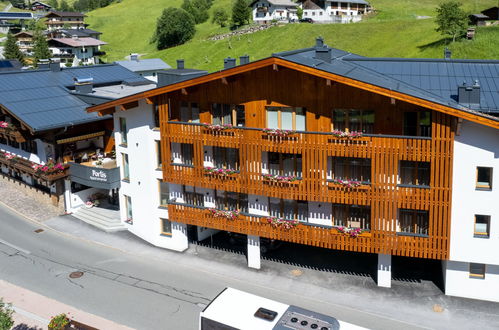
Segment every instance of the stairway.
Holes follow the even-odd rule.
[[[84,206],[78,209],[72,216],[76,218],[100,229],[107,232],[114,232],[126,230],[125,225],[121,222],[119,210],[114,210],[100,207],[96,207],[88,208]]]

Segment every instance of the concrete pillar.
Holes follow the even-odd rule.
[[[189,245],[188,241],[187,224],[181,223],[172,222],[172,244],[169,248],[173,250],[181,252],[186,250],[187,249]]]
[[[390,288],[391,286],[391,255],[385,254],[378,254],[377,280],[377,282],[378,286]]]
[[[260,269],[261,265],[260,254],[260,237],[258,236],[252,236],[248,235],[247,238],[247,249],[248,267],[256,269]]]
[[[71,182],[69,179],[65,179],[64,182],[64,198],[65,208],[65,212],[69,213],[73,212],[71,202]]]

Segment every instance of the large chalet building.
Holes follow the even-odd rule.
[[[199,240],[221,230],[247,235],[248,266],[260,268],[260,239],[275,239],[323,248],[378,254],[377,284],[388,288],[391,284],[392,255],[442,261],[446,294],[498,302],[499,272],[499,209],[497,205],[499,198],[499,134],[498,61],[478,60],[369,58],[327,47],[319,38],[315,47],[274,54],[268,58],[251,62],[244,56],[238,66],[235,59],[226,58],[224,70],[210,74],[182,68],[166,71],[159,88],[90,107],[88,112],[114,116],[117,162],[122,166],[120,194],[121,217],[130,232],[157,246],[180,251],[188,249],[188,233],[195,231]]]

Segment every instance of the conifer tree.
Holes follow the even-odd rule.
[[[42,31],[38,30],[37,29],[34,33],[33,38],[33,45],[34,61],[35,67],[41,59],[48,59],[51,57],[51,53],[48,47],[48,43],[45,36],[43,35]]]
[[[10,33],[8,33],[6,41],[4,47],[3,57],[6,59],[13,59],[17,60],[23,65],[25,64],[25,60],[24,55],[20,50],[16,42],[16,40],[14,36]]]
[[[233,25],[237,26],[241,26],[248,23],[250,18],[251,10],[247,1],[245,0],[236,0],[236,1],[233,6],[232,11],[232,21]]]

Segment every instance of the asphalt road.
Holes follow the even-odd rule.
[[[230,286],[290,304],[296,305],[332,315],[344,315],[361,325],[376,329],[414,329],[415,327],[402,322],[355,310],[315,299],[311,299],[293,294],[292,290],[280,291],[272,287],[268,288],[226,277],[216,275],[196,269],[195,265],[189,267],[163,261],[158,261],[125,253],[121,251],[73,238],[47,229],[39,233],[35,232],[40,226],[23,219],[0,206],[0,278],[7,281],[83,310],[125,325],[139,329],[197,329],[199,312],[226,286]],[[78,279],[70,279],[68,275],[74,271],[84,271],[84,276]]]

